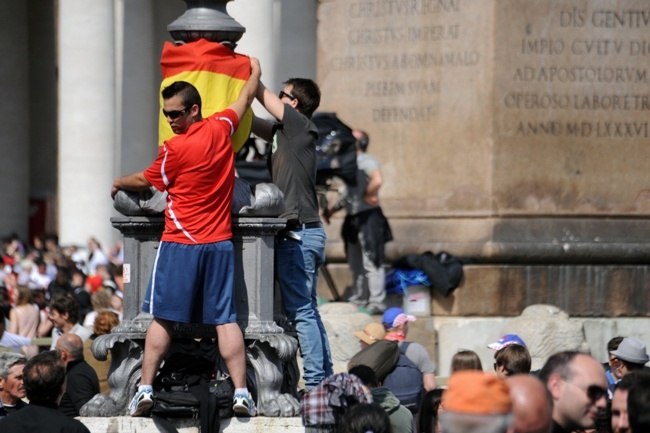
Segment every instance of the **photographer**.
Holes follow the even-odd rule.
[[[334,207],[325,211],[325,216],[328,217],[345,206],[347,214],[342,229],[342,237],[345,243],[346,255],[352,274],[352,292],[348,301],[366,309],[372,314],[382,314],[386,308],[384,302],[386,294],[384,285],[385,273],[383,267],[385,243],[393,239],[388,222],[383,214],[379,204],[379,190],[384,183],[378,160],[367,152],[369,141],[368,133],[358,130],[353,130],[357,154],[357,181],[355,186],[349,185]]]

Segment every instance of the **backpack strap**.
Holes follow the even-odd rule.
[[[193,381],[189,387],[189,391],[200,403],[200,407],[199,411],[201,422],[201,432],[210,433],[218,433],[220,425],[218,413],[216,406],[216,397],[209,393],[208,382],[200,376],[196,375],[197,376],[189,376]]]
[[[151,418],[154,424],[159,431],[163,433],[179,433],[175,426],[167,419],[152,413]]]
[[[410,342],[405,341],[401,341],[403,342],[399,345],[400,354],[406,356],[406,351],[408,347],[410,344]]]

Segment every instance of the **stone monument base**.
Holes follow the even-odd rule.
[[[518,316],[526,307],[536,304],[547,304],[556,305],[573,317],[647,317],[648,293],[646,289],[650,284],[650,266],[645,264],[530,264],[469,264],[464,266],[464,279],[460,286],[448,297],[444,297],[434,289],[431,290],[431,314],[436,317],[447,316],[477,317]],[[349,268],[346,263],[329,263],[328,268],[339,294],[343,295],[351,280]],[[323,299],[332,300],[332,295],[324,278],[319,278],[318,293]]]
[[[221,420],[220,433],[261,433],[271,431],[276,431],[286,433],[304,433],[304,428],[300,417],[277,418],[265,417],[256,417],[252,418],[231,418]],[[129,433],[133,432],[146,433],[160,433],[152,418],[112,417],[108,418],[100,417],[80,417],[76,419],[84,423],[91,433]],[[180,433],[200,433],[200,420],[180,420],[173,423]]]

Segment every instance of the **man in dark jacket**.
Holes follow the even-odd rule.
[[[58,412],[58,404],[65,390],[65,368],[61,365],[56,352],[48,351],[36,355],[27,362],[23,371],[26,394],[31,403],[27,407],[0,420],[0,430],[4,433],[90,433],[89,429],[84,426],[80,421],[70,418]]]
[[[100,393],[99,381],[96,373],[92,367],[84,360],[83,351],[83,344],[80,337],[75,334],[63,334],[57,341],[56,347],[60,354],[60,358],[63,364],[66,368],[67,386],[59,406],[59,411],[69,416],[74,417],[79,416],[81,407],[85,404],[95,395]]]

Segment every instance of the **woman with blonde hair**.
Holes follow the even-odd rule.
[[[31,339],[36,338],[38,328],[40,321],[40,312],[38,306],[34,304],[31,291],[27,286],[22,285],[18,285],[14,291],[14,297],[15,307],[10,310],[9,317],[10,324],[8,332],[23,336]],[[33,345],[22,346],[21,350],[28,359],[38,353],[38,346]]]

